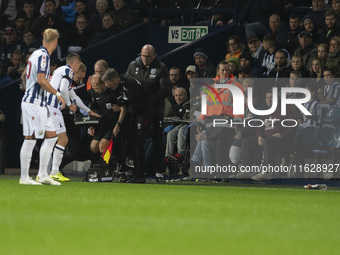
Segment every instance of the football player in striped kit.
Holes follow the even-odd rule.
[[[28,61],[28,66],[26,69],[26,89],[21,103],[23,123],[23,134],[25,138],[20,153],[21,174],[19,184],[28,185],[40,185],[44,184],[55,185],[60,185],[60,183],[50,178],[47,171],[48,162],[57,138],[53,132],[54,130],[53,123],[49,117],[46,100],[46,91],[54,95],[61,104],[61,108],[65,108],[65,101],[61,94],[55,89],[51,85],[48,81],[50,73],[50,56],[57,47],[59,34],[57,30],[53,29],[45,29],[43,36],[43,44],[41,48],[33,52]],[[44,139],[40,151],[40,155],[39,170],[36,181],[29,177],[29,169],[33,150],[36,143],[36,139]]]
[[[89,109],[75,93],[71,86],[74,73],[78,71],[81,61],[81,57],[75,53],[71,53],[66,58],[66,65],[60,67],[55,70],[51,78],[50,82],[54,89],[61,93],[64,99],[67,106],[72,112],[76,112],[77,106],[92,116],[100,117],[100,115],[96,113]],[[48,108],[52,118],[55,129],[55,134],[58,138],[58,141],[54,149],[53,155],[52,166],[50,177],[54,180],[59,181],[69,181],[69,179],[63,176],[63,174],[59,171],[59,167],[62,161],[66,146],[68,142],[68,138],[66,133],[66,129],[63,117],[61,110],[61,106],[58,100],[54,94],[47,93],[47,100]]]

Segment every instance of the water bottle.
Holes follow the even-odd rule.
[[[73,115],[75,113],[71,110],[69,110],[69,114]],[[75,98],[72,102],[72,104],[77,105]]]
[[[305,185],[304,188],[307,189],[312,189],[323,190],[327,190],[327,185],[325,184],[317,184],[311,185],[313,184],[307,184],[309,185]]]

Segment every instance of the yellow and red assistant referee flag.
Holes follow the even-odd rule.
[[[111,156],[113,144],[113,140],[111,139],[109,142],[109,143],[101,156],[106,163],[109,164],[109,161]]]

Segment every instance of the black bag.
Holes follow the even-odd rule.
[[[98,162],[92,163],[89,169],[87,170],[86,175],[86,179],[84,179],[88,182],[112,182],[112,181],[114,177],[120,169],[120,165],[118,164],[116,160],[110,160],[109,164],[107,164],[101,157]]]
[[[113,178],[113,171],[111,168],[107,167],[91,167],[93,168],[89,168],[86,173],[86,181],[89,182],[112,182]]]

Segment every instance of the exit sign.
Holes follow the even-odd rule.
[[[197,39],[207,34],[208,32],[208,27],[206,26],[170,26],[169,28],[168,43],[188,43]]]

